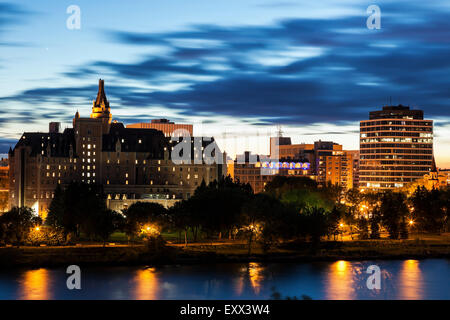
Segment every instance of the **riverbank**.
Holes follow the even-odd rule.
[[[174,245],[169,245],[163,249],[156,251],[147,249],[144,245],[138,246],[117,245],[104,247],[100,246],[42,247],[0,248],[0,268],[29,267],[48,267],[67,266],[72,264],[108,266],[119,265],[144,265],[181,264],[200,264],[224,262],[302,262],[348,260],[409,259],[442,258],[450,258],[450,242],[446,240],[407,240],[403,241],[381,240],[364,241],[324,242],[315,247],[308,243],[288,243],[265,254],[260,247],[255,247],[249,256],[247,246],[243,243],[193,244],[187,247]]]

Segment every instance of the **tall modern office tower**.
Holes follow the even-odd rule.
[[[359,175],[360,189],[391,189],[401,187],[422,177],[431,171],[433,160],[433,120],[424,120],[423,110],[412,110],[406,106],[400,105],[396,106],[384,106],[381,111],[372,111],[369,115],[369,120],[360,121],[360,164]]]

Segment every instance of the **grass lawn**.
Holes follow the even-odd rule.
[[[114,232],[110,237],[109,243],[110,242],[127,242],[128,240],[126,234],[122,232]],[[171,232],[165,231],[167,232],[162,232],[161,234],[164,240],[174,242],[178,241],[178,236],[179,236],[178,232]],[[187,235],[188,239],[188,243],[189,242],[193,241],[193,233],[189,231]],[[184,233],[182,233],[181,236],[181,242],[184,242]]]

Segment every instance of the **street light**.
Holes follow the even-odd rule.
[[[150,225],[145,225],[141,230],[142,233],[151,236],[156,236],[160,234],[160,232],[158,226],[153,224],[148,224]]]

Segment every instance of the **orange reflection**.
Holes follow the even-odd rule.
[[[407,260],[403,262],[402,268],[399,275],[399,282],[398,286],[400,289],[399,295],[399,299],[416,300],[421,300],[423,295],[422,286],[422,277],[420,269],[418,260]]]
[[[250,283],[255,293],[255,294],[259,294],[261,287],[261,283],[263,279],[263,275],[262,274],[263,268],[260,263],[259,263],[251,262],[253,263],[249,263],[248,269],[250,281]]]
[[[328,282],[327,295],[327,299],[337,300],[354,299],[353,276],[353,272],[351,264],[347,261],[341,260],[334,263],[330,266],[330,272],[328,272]]]
[[[155,273],[155,268],[148,268],[143,270],[138,270],[135,279],[136,284],[135,287],[135,291],[134,295],[136,300],[153,300],[157,299],[158,293],[158,281],[157,277]]]
[[[25,272],[21,281],[21,299],[30,300],[45,300],[50,299],[49,282],[49,275],[47,269],[38,269],[36,270],[30,270]]]
[[[233,280],[234,284],[235,294],[237,296],[241,296],[243,292],[244,286],[244,278],[243,276],[239,276],[239,277]]]

